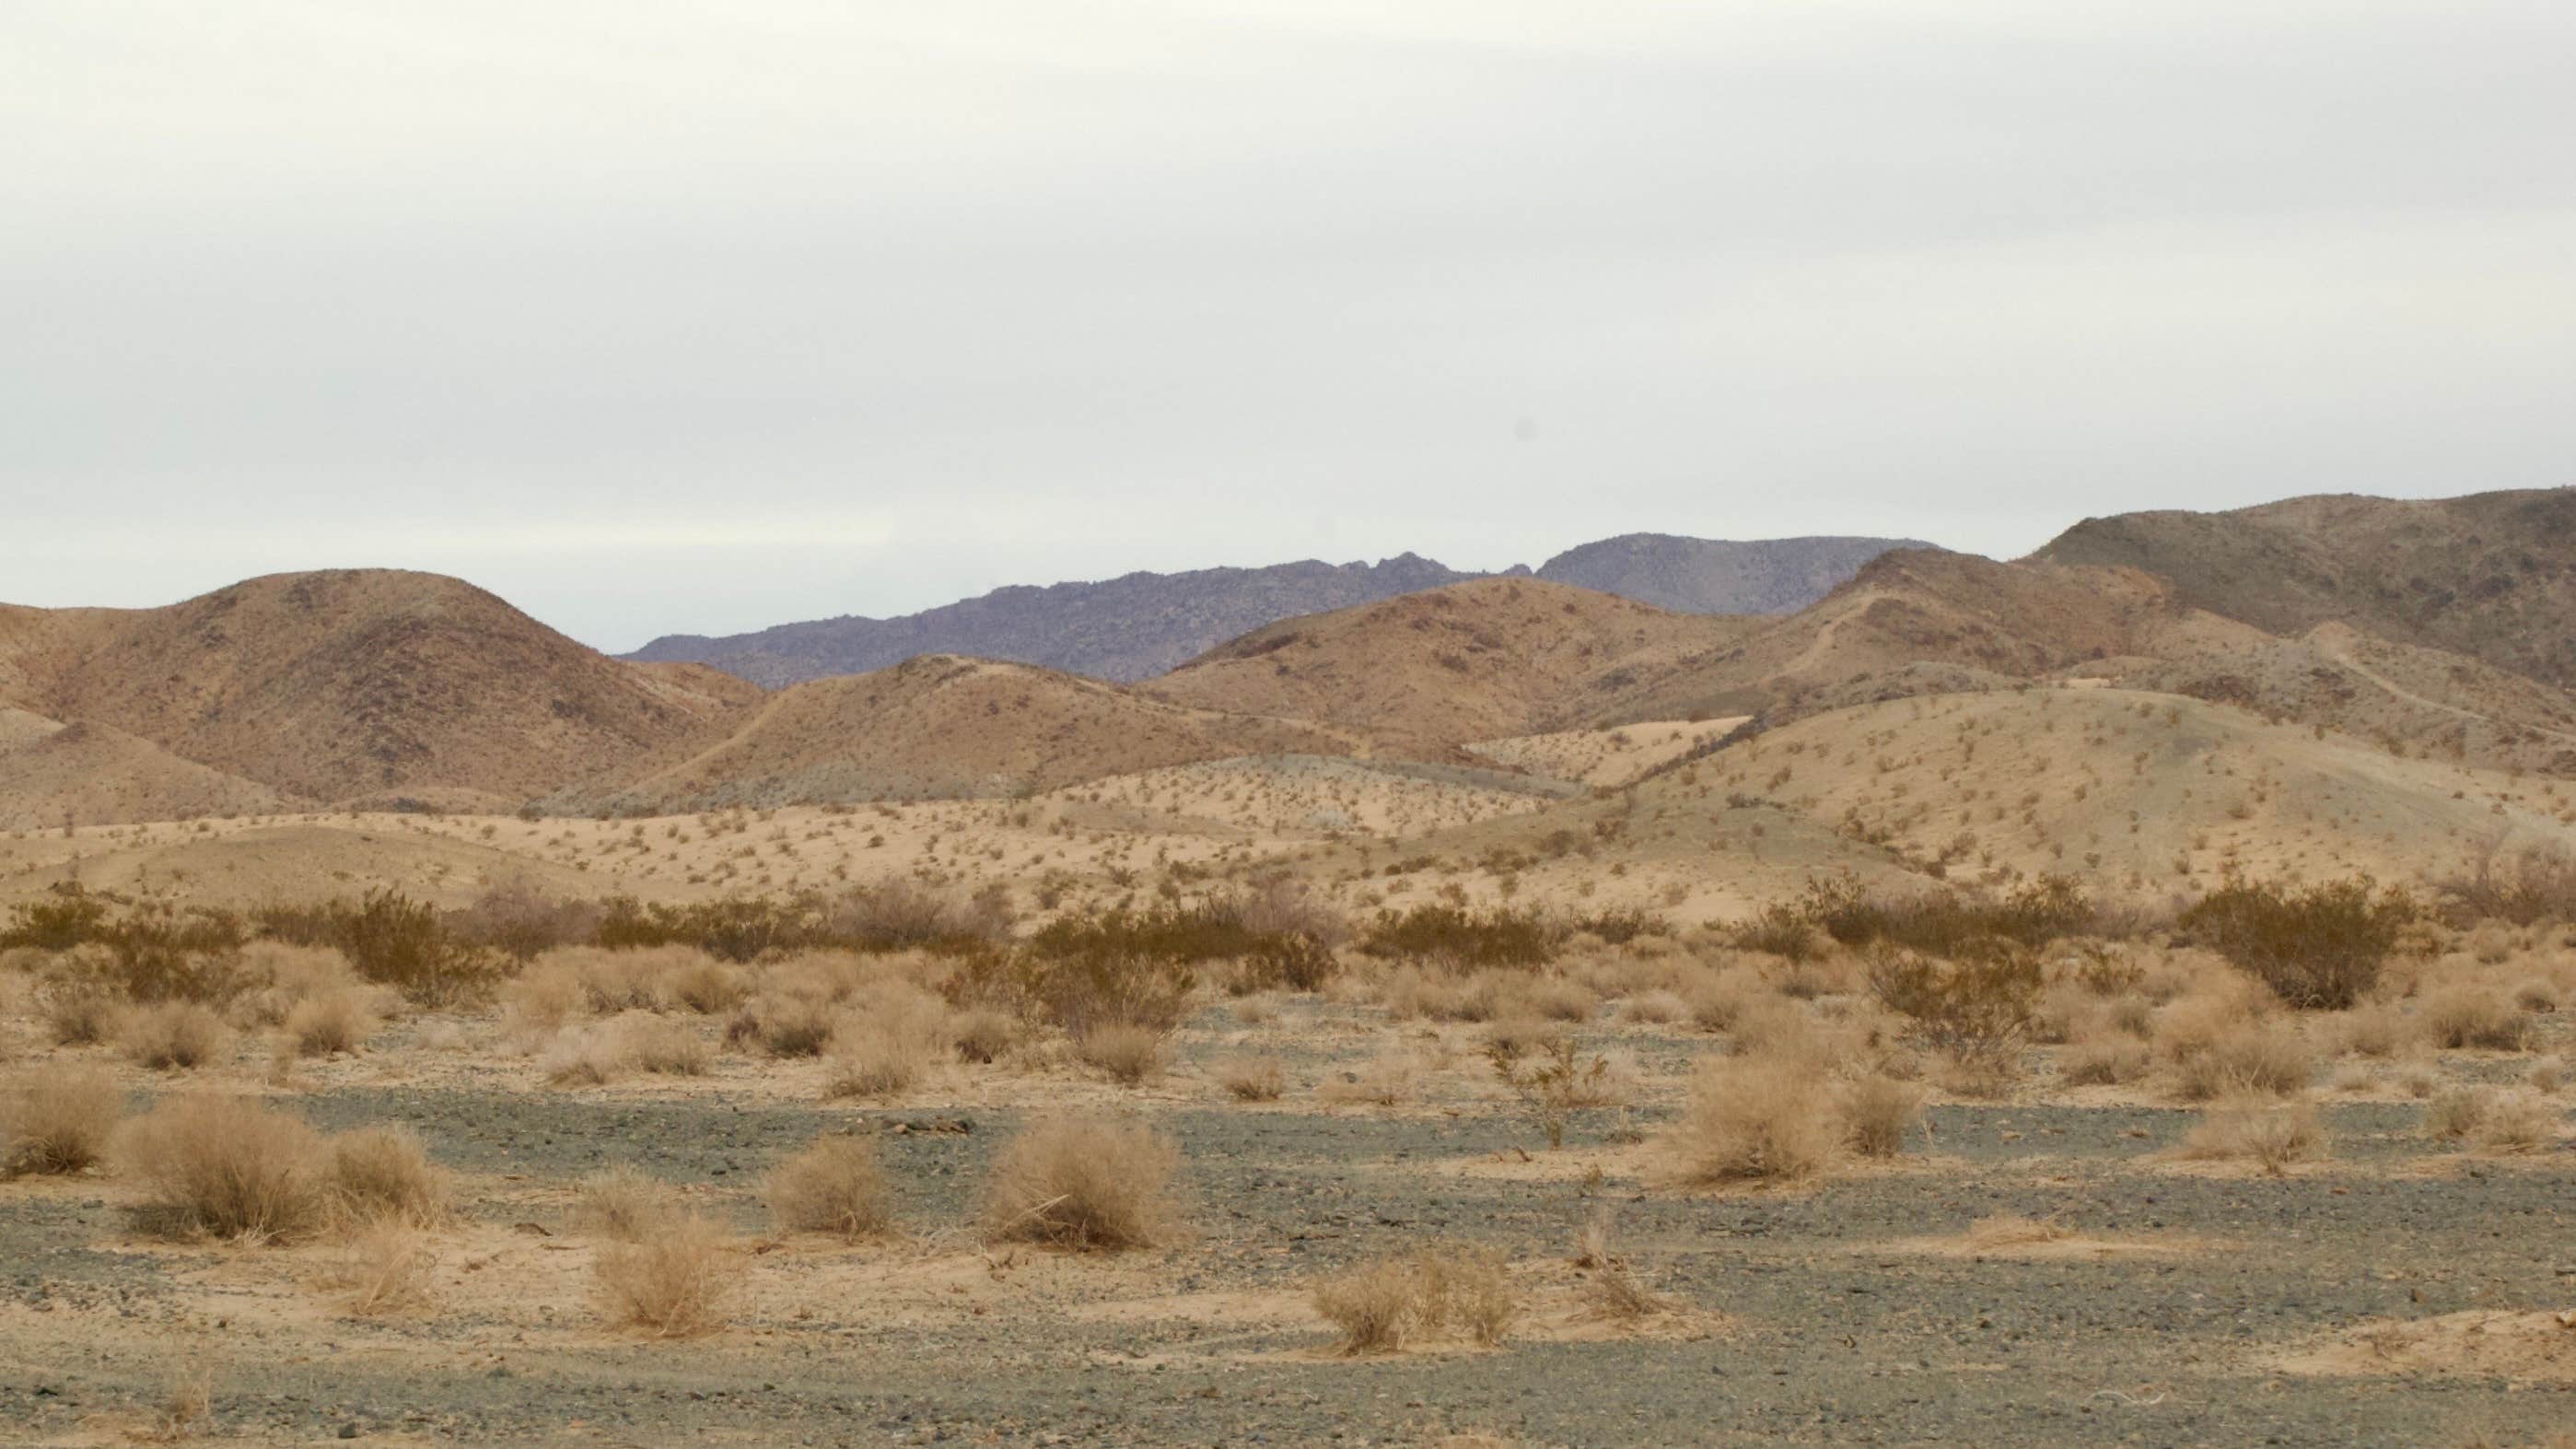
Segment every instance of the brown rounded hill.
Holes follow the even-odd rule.
[[[609,659],[551,630],[486,591],[444,576],[388,570],[344,570],[259,577],[169,607],[138,610],[11,610],[0,622],[0,678],[24,708],[57,720],[102,723],[214,769],[261,783],[290,798],[327,802],[411,788],[441,787],[518,800],[621,766],[640,754],[722,731],[760,692],[713,671],[634,666]]]
[[[1520,578],[1497,578],[1452,585],[1340,611],[1288,620],[1254,631],[1178,668],[1149,687],[1162,698],[1205,709],[1311,719],[1370,735],[1385,752],[1441,759],[1468,742],[1523,734],[1587,719],[1597,703],[1691,654],[1741,636],[1762,622],[1742,617],[1677,615],[1603,593]]]
[[[728,738],[613,784],[582,787],[549,797],[547,807],[575,812],[666,813],[725,807],[1010,795],[1189,762],[1255,754],[1348,754],[1360,743],[1349,734],[1301,722],[1227,714],[1146,698],[1122,687],[1038,667],[931,654],[873,673],[814,681],[779,692]]]

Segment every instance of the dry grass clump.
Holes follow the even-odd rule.
[[[765,1181],[766,1201],[778,1230],[828,1233],[852,1241],[889,1232],[893,1224],[888,1184],[872,1139],[851,1135],[827,1135],[775,1166]]]
[[[428,1300],[429,1278],[436,1260],[428,1240],[418,1227],[402,1221],[386,1220],[373,1223],[357,1231],[343,1247],[339,1263],[331,1277],[332,1285],[347,1294],[347,1311],[356,1316],[377,1316],[422,1306]]]
[[[1736,1182],[1787,1183],[1812,1179],[1828,1169],[1841,1149],[1844,1133],[1819,1070],[1778,1056],[1707,1058],[1694,1071],[1683,1116],[1663,1139],[1684,1181],[1703,1184]]]
[[[1501,1342],[1519,1308],[1499,1249],[1450,1243],[1368,1262],[1317,1284],[1311,1297],[1317,1310],[1343,1334],[1339,1349],[1346,1354],[1396,1352],[1412,1341],[1454,1336],[1488,1347]]]
[[[115,1038],[130,1008],[118,995],[95,986],[71,982],[48,982],[38,989],[38,1010],[49,1040],[59,1046],[97,1045]]]
[[[1136,1086],[1160,1074],[1168,1058],[1167,1034],[1151,1026],[1135,1022],[1109,1021],[1087,1027],[1072,1039],[1076,1057],[1122,1085]]]
[[[119,1044],[126,1057],[138,1065],[157,1070],[192,1069],[212,1059],[224,1046],[229,1031],[220,1016],[209,1007],[193,1001],[171,1000],[136,1008],[126,1015],[119,1030]]]
[[[2443,988],[2426,997],[2419,1014],[2426,1034],[2435,1046],[2447,1049],[2479,1048],[2506,1051],[2528,1050],[2534,1031],[2529,1016],[2497,991],[2463,983]]]
[[[675,1214],[652,1221],[638,1239],[610,1243],[600,1251],[594,1266],[595,1287],[611,1326],[644,1330],[659,1338],[697,1337],[723,1328],[727,1306],[744,1275],[744,1259],[730,1248],[716,1224],[696,1214]]]
[[[138,1436],[148,1442],[175,1443],[194,1437],[213,1424],[212,1370],[200,1367],[192,1372],[183,1370],[172,1375],[155,1410],[149,1428],[138,1432]]]
[[[538,1059],[538,1069],[549,1084],[562,1087],[606,1085],[623,1077],[633,1066],[624,1032],[603,1024],[591,1024],[564,1030]]]
[[[687,1021],[636,1012],[620,1019],[614,1028],[618,1047],[626,1061],[640,1070],[656,1075],[705,1076],[712,1066],[712,1049],[704,1037]]]
[[[746,1042],[772,1058],[790,1058],[820,1055],[833,1036],[838,1010],[829,998],[803,993],[765,993],[750,1000],[727,1025],[727,1043]]]
[[[405,1126],[379,1125],[339,1134],[329,1140],[326,1178],[334,1207],[344,1220],[361,1223],[395,1223],[424,1228],[445,1221],[451,1213],[452,1192],[447,1174],[432,1164],[418,1135]]]
[[[125,1113],[126,1095],[104,1071],[95,1068],[64,1070],[48,1068],[23,1074],[0,1099],[0,1176],[76,1174],[102,1159]]]
[[[2066,1085],[2115,1085],[2134,1081],[2148,1074],[2152,1066],[2152,1051],[2147,1043],[2123,1034],[2088,1037],[2066,1046],[2058,1055],[2059,1076]]]
[[[1924,1093],[1912,1084],[1875,1074],[1844,1084],[1838,1099],[1846,1146],[1862,1157],[1877,1159],[1893,1158],[1901,1151],[1906,1133],[1920,1120]]]
[[[1230,1056],[1211,1064],[1211,1077],[1230,1095],[1238,1101],[1263,1102],[1276,1100],[1284,1094],[1287,1084],[1284,1063],[1276,1054]]]
[[[1637,1279],[1626,1260],[1612,1246],[1613,1220],[1607,1207],[1596,1211],[1578,1232],[1574,1265],[1590,1274],[1580,1294],[1590,1318],[1631,1324],[1668,1310],[1672,1306],[1651,1292]]]
[[[284,1033],[299,1057],[320,1057],[356,1052],[380,1028],[364,994],[354,987],[338,987],[304,997],[288,1010],[282,1021]]]
[[[1517,1097],[1524,1111],[1543,1132],[1551,1149],[1560,1148],[1574,1111],[1627,1104],[1638,1094],[1639,1081],[1631,1062],[1604,1054],[1582,1057],[1572,1036],[1559,1036],[1528,1057],[1516,1057],[1496,1048],[1488,1056],[1503,1086]]]
[[[667,1184],[631,1164],[620,1164],[585,1177],[576,1187],[572,1218],[576,1230],[619,1241],[638,1241],[654,1232],[661,1223],[681,1215],[676,1195]]]
[[[949,1029],[954,1041],[955,1053],[963,1061],[982,1064],[995,1062],[1009,1053],[1022,1037],[1022,1024],[1009,1013],[988,1008],[972,1008],[956,1013],[950,1020]]]
[[[663,986],[672,1001],[700,1015],[715,1016],[734,1011],[748,998],[750,987],[742,972],[730,965],[702,953],[692,953],[696,958],[675,964],[663,978]]]
[[[112,1153],[121,1169],[143,1184],[147,1195],[146,1223],[170,1234],[202,1233],[233,1240],[286,1241],[310,1234],[328,1223],[333,1201],[329,1156],[322,1137],[303,1121],[240,1098],[195,1096],[168,1099],[126,1125]]]
[[[1571,1040],[1565,1023],[1545,1020],[1532,1015],[1514,1014],[1498,1018],[1486,1026],[1483,1033],[1487,1055],[1513,1058],[1551,1050],[1561,1041]]]
[[[2278,1175],[2293,1162],[2318,1159],[2326,1155],[2329,1139],[2316,1105],[2303,1101],[2280,1103],[2256,1100],[2238,1100],[2213,1104],[2177,1148],[2177,1155],[2187,1160],[2251,1159],[2268,1174]]]
[[[1138,1125],[1067,1119],[1035,1123],[1002,1147],[995,1159],[986,1190],[981,1224],[988,1239],[1036,1242],[1079,1250],[1115,1250],[1159,1245],[1176,1235],[1180,1222],[1171,1182],[1181,1156],[1175,1142]]]
[[[2258,1093],[2286,1096],[2305,1089],[2315,1073],[2315,1059],[2300,1034],[2289,1023],[2257,1020],[2235,1025],[2179,1056],[2174,1063],[2175,1092],[2185,1101],[2207,1101],[2223,1096]]]
[[[1620,1007],[1619,1016],[1621,1021],[1657,1025],[1670,1024],[1686,1019],[1691,1013],[1691,1008],[1678,993],[1667,990],[1651,990],[1626,999]]]
[[[1532,980],[1520,991],[1511,993],[1511,997],[1533,1014],[1549,1020],[1578,1023],[1590,1021],[1599,1010],[1600,998],[1592,989],[1578,982],[1560,977],[1545,977]],[[1629,1006],[1632,1013],[1636,1005],[1633,1001]]]
[[[2340,1053],[2376,1059],[2394,1056],[2410,1037],[2409,1022],[2394,1004],[2382,1002],[2357,1007],[2338,1016],[2329,1029],[2329,1037]]]
[[[2427,1103],[2421,1124],[2426,1135],[2497,1152],[2526,1153],[2539,1151],[2556,1143],[2563,1114],[2540,1096],[2527,1091],[2505,1091],[2484,1087],[2468,1087],[2442,1092]]]

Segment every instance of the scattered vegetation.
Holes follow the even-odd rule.
[[[1081,1250],[1114,1250],[1155,1246],[1170,1240],[1180,1225],[1171,1182],[1179,1162],[1179,1148],[1169,1139],[1142,1126],[1066,1118],[1034,1124],[1006,1144],[995,1157],[981,1219],[988,1239],[1028,1241]]]
[[[824,1232],[851,1241],[886,1234],[893,1226],[889,1189],[872,1139],[856,1135],[835,1134],[819,1137],[809,1147],[777,1164],[765,1181],[765,1197],[774,1223],[781,1232]]]
[[[2307,887],[2285,882],[2232,882],[2211,893],[2183,913],[2177,924],[2193,939],[2207,944],[2272,989],[2283,1002],[2297,1009],[2342,1010],[2353,1007],[2376,986],[2386,960],[2421,913],[2415,901],[2400,889],[2378,890],[2367,877]]]
[[[1451,1336],[1489,1347],[1502,1341],[1519,1309],[1499,1250],[1464,1244],[1443,1244],[1402,1255],[1372,1260],[1317,1284],[1313,1292],[1314,1307],[1341,1332],[1340,1350],[1347,1354],[1396,1352],[1412,1341]]]

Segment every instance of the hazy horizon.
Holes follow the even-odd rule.
[[[1422,1],[1393,11],[1348,0],[978,0],[917,12],[805,3],[379,7],[138,2],[17,13],[0,60],[12,125],[0,177],[21,205],[1,243],[1,601],[49,606],[162,604],[262,572],[379,565],[458,574],[601,648],[844,614],[901,615],[1008,585],[1411,552],[1489,571],[1615,534],[1908,536],[2011,558],[2088,514],[2239,507],[2314,492],[2434,497],[2570,482],[2576,341],[2575,93],[2562,83],[2576,12],[2499,0],[2166,6],[2109,14],[2016,0],[1945,6]]]

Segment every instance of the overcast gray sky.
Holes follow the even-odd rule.
[[[345,564],[460,573],[602,647],[846,612],[901,613],[1005,583],[1411,550],[1494,568],[1616,532],[1909,534],[2000,556],[2025,552],[2080,515],[2335,491],[2428,495],[2576,482],[2576,6],[2561,0],[1775,0],[947,0],[917,5],[786,0],[225,0],[0,1],[0,600],[51,605],[162,603],[254,573]]]

